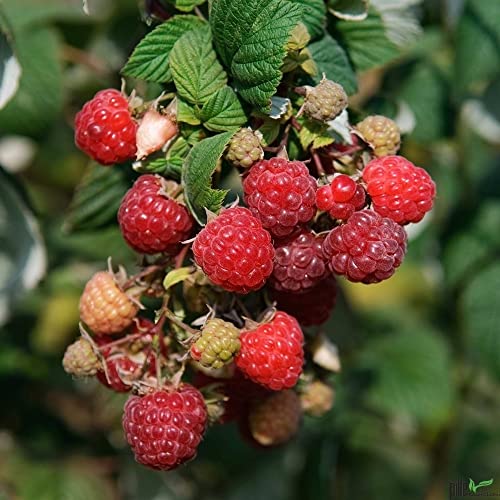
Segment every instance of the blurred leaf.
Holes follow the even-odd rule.
[[[0,168],[0,326],[4,322],[11,311],[12,301],[23,294],[27,290],[34,288],[46,272],[46,251],[38,229],[38,225],[31,212],[15,187],[13,179]]]
[[[54,121],[61,109],[63,96],[62,79],[62,72],[58,52],[58,37],[51,29],[40,27],[24,31],[16,37],[17,56],[22,68],[22,74],[19,88],[16,94],[0,112],[0,132],[27,135],[36,135],[45,131]]]
[[[375,380],[368,393],[368,402],[375,408],[385,413],[407,415],[430,424],[441,424],[449,417],[454,396],[451,375],[451,366],[447,346],[435,332],[421,327],[389,334],[381,338],[370,341],[366,344],[361,355],[361,365],[374,371]]]
[[[139,78],[144,80],[162,83],[171,81],[172,77],[169,65],[169,56],[177,40],[187,32],[199,27],[203,25],[203,21],[196,16],[188,15],[178,15],[160,25],[142,39],[136,47],[122,70],[123,75]]]
[[[15,94],[17,92],[22,71],[19,63],[12,48],[12,43],[8,38],[6,32],[2,31],[0,24],[0,109],[2,109],[12,98]]]
[[[399,52],[396,46],[389,39],[386,34],[384,25],[380,16],[377,12],[371,9],[366,19],[360,22],[340,21],[336,24],[336,28],[339,32],[349,55],[357,71],[362,71],[385,64],[397,57]]]
[[[76,189],[65,221],[65,228],[70,231],[96,229],[116,220],[116,215],[122,199],[129,186],[122,170],[116,167],[103,167],[93,162],[88,169]]]
[[[467,288],[464,293],[462,303],[462,312],[468,349],[473,359],[490,372],[496,379],[500,379],[500,337],[498,333],[498,326],[500,322],[500,309],[498,305],[500,301],[500,263],[496,262],[480,271],[472,277]]]
[[[356,92],[357,88],[357,81],[356,76],[345,52],[338,42],[326,33],[323,38],[309,45],[309,50],[318,70],[315,80],[317,84],[322,78],[324,73],[328,79],[335,81],[342,85],[348,94],[352,94]]]
[[[300,4],[302,8],[302,21],[307,28],[307,30],[312,40],[319,38],[323,34],[326,22],[326,8],[324,0],[291,0],[292,2]]]
[[[183,169],[182,176],[182,180],[186,202],[192,213],[200,224],[204,225],[205,213],[205,209],[215,212],[219,211],[226,195],[228,191],[217,189],[212,189],[211,184],[211,178],[226,147],[235,131],[220,134],[202,141],[195,145],[186,159]]]
[[[206,1],[204,0],[175,0],[175,7],[179,10],[185,12],[193,11],[194,7],[201,5]]]
[[[328,7],[330,12],[337,17],[349,21],[360,21],[365,20],[368,14],[369,0],[328,0]]]
[[[225,86],[212,95],[205,103],[201,111],[201,118],[205,127],[209,130],[216,132],[221,132],[233,130],[240,128],[246,121],[246,115],[236,94],[231,87]]]

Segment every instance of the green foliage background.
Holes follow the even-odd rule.
[[[447,498],[448,481],[472,477],[476,482],[492,477],[500,484],[500,157],[500,4],[499,0],[374,1],[365,20],[343,20],[333,16],[332,10],[355,17],[366,12],[366,1],[328,1],[329,13],[321,0],[285,2],[292,17],[297,3],[309,5],[304,21],[313,39],[309,49],[318,67],[352,93],[351,114],[354,118],[377,112],[399,118],[407,127],[402,154],[430,171],[438,186],[438,198],[431,218],[413,235],[406,262],[390,282],[368,287],[343,283],[339,304],[323,330],[339,348],[343,369],[334,379],[337,389],[335,408],[322,419],[306,419],[300,437],[284,448],[265,452],[248,447],[232,426],[213,428],[201,446],[198,460],[168,475],[150,472],[134,464],[121,436],[120,419],[123,399],[91,383],[72,382],[59,363],[65,345],[77,334],[77,301],[84,282],[111,254],[118,263],[131,264],[135,261],[112,222],[117,205],[130,179],[125,171],[98,169],[88,172],[86,159],[73,145],[72,116],[99,88],[120,86],[119,72],[137,43],[152,29],[142,22],[136,1],[89,1],[95,12],[86,17],[78,1],[3,0],[0,4],[0,25],[23,70],[19,91],[0,113],[0,153],[13,134],[26,138],[33,154],[22,171],[15,174],[0,171],[0,374],[2,401],[0,416],[0,498],[94,500],[115,498],[134,499],[347,499],[382,498],[386,500]],[[228,46],[220,30],[214,40],[225,65],[240,73],[243,99],[262,107],[273,92],[247,79],[238,64],[237,38]],[[172,43],[169,72],[160,73],[154,61],[146,67],[151,80],[161,83],[180,80],[178,60],[207,61],[210,54],[186,54]],[[205,83],[179,90],[186,103],[210,114]],[[238,127],[240,113],[222,72],[214,80]],[[85,173],[95,187],[92,198],[80,192],[72,202],[73,192]],[[202,1],[175,0],[176,7],[187,14]],[[220,133],[232,125],[224,118],[205,128]],[[136,82],[139,91],[158,95],[162,88]],[[215,192],[195,192],[208,202],[220,203]],[[44,247],[48,271],[39,285],[33,288],[44,267]],[[145,77],[141,70],[129,64],[126,74]],[[85,208],[65,217],[70,203]],[[213,23],[224,28],[223,10]],[[166,167],[179,174],[179,166],[171,161]],[[8,50],[0,43],[0,65]],[[224,133],[214,141],[223,149]],[[322,23],[327,22],[328,36],[322,36]]]

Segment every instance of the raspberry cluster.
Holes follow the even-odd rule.
[[[326,137],[326,147],[305,141],[302,131],[327,133],[328,123],[347,108],[347,95],[339,84],[324,79],[315,87],[298,87],[278,120],[252,114],[249,125],[226,137],[226,149],[216,159],[213,147],[205,154],[192,150],[211,133],[201,129],[196,132],[175,119],[175,99],[164,109],[156,103],[141,103],[130,110],[128,100],[116,90],[102,91],[76,115],[75,139],[78,146],[103,165],[138,157],[133,169],[141,173],[124,197],[116,217],[125,242],[141,255],[137,271],[128,277],[124,269],[98,272],[87,282],[80,301],[81,338],[67,348],[63,361],[64,370],[76,377],[94,377],[111,391],[132,394],[124,406],[123,425],[126,439],[139,463],[158,470],[171,470],[194,457],[208,424],[236,422],[244,438],[257,447],[270,447],[286,443],[298,432],[303,411],[319,418],[334,405],[334,389],[325,382],[327,366],[315,354],[318,328],[301,329],[323,325],[326,330],[337,300],[337,277],[368,284],[388,279],[403,262],[408,241],[403,225],[420,220],[432,208],[437,189],[428,173],[396,153],[401,145],[398,125],[384,117],[369,117],[358,124],[348,142]],[[203,208],[218,206],[217,178],[228,174],[233,187],[241,174],[244,200],[203,215]],[[183,161],[182,169],[171,157],[171,143]],[[195,161],[199,160],[195,176],[185,176]],[[212,183],[203,176],[211,169],[216,171]],[[269,133],[270,119],[278,136]],[[287,158],[286,144],[294,158]]]

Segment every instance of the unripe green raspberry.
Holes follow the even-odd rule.
[[[390,155],[394,155],[399,151],[401,141],[399,128],[395,122],[389,118],[381,115],[373,115],[366,118],[356,125],[356,129],[360,132],[366,142],[368,142],[373,149],[375,156],[380,157]]]
[[[264,154],[261,144],[261,135],[258,131],[254,131],[250,128],[242,128],[233,136],[229,144],[225,159],[237,167],[250,168],[255,163],[263,158]]]
[[[326,122],[334,119],[348,106],[348,98],[346,93],[341,85],[327,79],[323,79],[316,87],[305,87],[306,91],[306,95],[303,108],[304,113],[309,117],[319,121]]]
[[[65,371],[77,377],[86,377],[95,375],[101,368],[101,363],[94,351],[90,343],[85,338],[81,338],[67,347],[62,363]]]
[[[298,431],[300,425],[302,414],[300,399],[298,395],[292,390],[284,390],[273,394],[266,398],[256,403],[250,411],[248,423],[250,432],[253,438],[260,444],[264,446],[275,446],[289,441]]]
[[[197,361],[202,365],[209,368],[218,369],[231,362],[241,346],[239,338],[240,331],[232,324],[217,318],[208,321],[203,328],[200,337],[190,348],[191,357]]]

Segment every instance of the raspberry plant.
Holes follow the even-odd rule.
[[[325,5],[321,2],[215,0],[188,13],[174,13],[139,42],[122,70],[123,88],[102,90],[75,116],[75,143],[104,168],[135,170],[137,178],[120,203],[117,218],[124,241],[138,253],[138,266],[128,274],[123,267],[114,272],[111,254],[107,269],[89,280],[80,300],[82,338],[69,347],[64,359],[65,370],[76,376],[95,376],[112,391],[133,393],[124,408],[123,427],[137,461],[154,469],[169,470],[193,458],[208,425],[238,419],[243,434],[260,446],[276,446],[289,440],[298,432],[303,409],[319,416],[333,405],[332,390],[323,380],[330,364],[314,354],[325,349],[317,331],[305,336],[303,328],[324,323],[333,312],[336,293],[335,276],[367,284],[389,279],[403,262],[408,244],[404,224],[419,221],[431,209],[436,192],[434,183],[426,172],[401,156],[393,156],[400,147],[400,133],[394,121],[382,116],[369,116],[355,126],[350,124],[347,93],[354,89],[349,61],[343,59],[335,70],[315,56],[314,42],[323,32]],[[233,387],[250,383],[262,388],[247,404],[241,405]],[[197,279],[204,283],[191,293],[187,290]],[[211,377],[211,384],[196,379],[199,373]],[[202,1],[189,3],[188,12]]]

